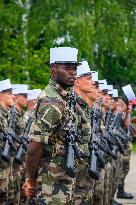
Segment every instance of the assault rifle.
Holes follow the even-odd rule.
[[[10,158],[11,152],[15,152],[16,154],[17,148],[16,150],[15,142],[21,143],[20,142],[20,138],[15,135],[14,129],[14,125],[15,111],[15,106],[13,106],[10,111],[9,117],[8,128],[7,132],[4,136],[5,143],[3,151],[1,154],[2,159],[9,163],[10,162]]]
[[[24,156],[27,149],[27,146],[29,139],[28,135],[33,121],[33,119],[34,118],[30,117],[29,118],[26,125],[23,136],[21,138],[21,143],[19,147],[16,155],[15,160],[18,164],[22,164],[23,162]]]
[[[127,141],[126,132],[124,137],[124,133],[122,129],[121,131],[120,125],[121,127],[120,123],[121,117],[121,113],[119,113],[119,110],[114,116],[113,121],[111,125],[112,133],[114,133],[114,137],[116,140],[117,145],[119,150],[122,154],[124,154],[124,150],[127,145]]]
[[[106,141],[108,140],[101,135],[104,134],[99,131],[98,134],[100,135],[99,138],[101,139],[99,143],[100,150],[102,150],[104,156],[105,152],[109,157],[110,155],[113,159],[117,159],[117,156],[111,151],[111,147],[110,147],[108,142]],[[98,126],[100,130],[101,124],[101,122],[103,118],[102,114],[103,116],[102,109],[102,97],[100,100],[100,106],[98,112],[99,113],[98,118]]]
[[[92,110],[91,117],[92,130],[90,140],[89,146],[90,154],[89,163],[89,167],[88,172],[89,176],[96,180],[99,180],[100,178],[100,176],[97,170],[98,166],[98,162],[101,168],[103,168],[105,167],[105,163],[103,158],[102,157],[100,153],[99,144],[100,146],[100,140],[101,140],[99,135],[100,127],[100,112],[98,110],[96,102]],[[100,106],[101,108],[102,100],[102,99],[100,99]]]
[[[74,117],[71,115],[69,130],[67,130],[66,137],[66,172],[70,177],[75,178],[76,174],[76,170],[74,165],[75,161],[75,157],[77,153],[76,152],[77,150],[75,144],[77,136],[77,133],[75,121]],[[75,113],[76,111],[76,95],[74,91],[74,87],[73,86],[72,91],[70,95],[70,101],[69,105],[72,112]]]
[[[118,148],[117,150],[117,143],[115,137],[114,137],[112,132],[110,128],[111,120],[113,115],[112,111],[112,107],[110,105],[110,108],[106,115],[105,126],[105,128],[103,138],[104,139],[106,140],[109,147],[109,150],[110,148],[112,154],[111,155],[113,159],[117,160],[118,157],[117,152]]]

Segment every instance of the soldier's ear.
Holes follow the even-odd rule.
[[[55,65],[53,64],[52,63],[51,70],[51,75],[55,78],[57,75],[57,69]]]

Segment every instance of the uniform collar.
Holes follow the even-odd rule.
[[[0,105],[1,114],[6,117],[8,116],[9,109],[7,110],[6,110]]]
[[[16,107],[15,111],[16,109],[16,114],[19,116],[21,116],[25,113],[24,109],[21,113]]]
[[[66,98],[68,96],[68,92],[61,87],[58,83],[51,79],[50,78],[49,84],[54,87],[55,87],[55,88],[62,98]]]
[[[88,105],[83,99],[81,96],[77,96],[77,100],[80,106],[81,106],[85,109],[88,110]]]

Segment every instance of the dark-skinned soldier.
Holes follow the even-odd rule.
[[[42,180],[42,187],[41,194],[38,195],[39,199],[39,204],[51,204],[58,205],[71,204],[73,188],[74,186],[75,178],[73,178],[67,174],[66,165],[66,153],[65,142],[67,133],[69,133],[69,129],[71,129],[71,121],[75,120],[75,124],[77,123],[76,116],[72,111],[69,106],[69,95],[66,90],[74,85],[76,79],[77,61],[77,49],[68,47],[60,47],[58,48],[52,48],[50,51],[50,56],[51,78],[48,85],[42,93],[38,101],[36,109],[35,117],[30,133],[30,141],[26,155],[26,159],[25,159],[27,179],[23,186],[24,192],[27,197],[33,197],[35,192],[36,186],[36,181],[40,164],[41,163],[43,167]]]

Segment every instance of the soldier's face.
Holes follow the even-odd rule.
[[[19,94],[21,95],[16,95],[16,104],[18,104],[18,106],[22,107],[22,108],[27,106],[27,95],[23,95]]]
[[[87,76],[83,76],[79,78],[76,80],[76,84],[82,92],[89,93],[93,92],[94,86],[93,88],[94,82],[92,82],[91,75],[85,75]]]
[[[27,103],[29,109],[32,110],[35,108],[36,100],[35,99],[33,100],[29,100]]]
[[[14,105],[14,94],[13,96],[12,91],[6,91],[8,92],[4,92],[0,93],[0,100],[5,107],[10,107]]]
[[[94,85],[93,86],[92,92],[88,93],[88,98],[89,96],[90,100],[95,101],[99,99],[100,97],[99,91],[97,87]]]
[[[107,94],[102,94],[103,102],[103,106],[107,109],[109,109],[111,104],[111,99],[109,95]]]
[[[72,87],[75,83],[77,72],[77,66],[73,64],[57,64],[57,66],[55,68],[55,76],[56,74],[55,78],[56,82],[62,86],[63,87]]]
[[[117,107],[116,102],[112,97],[111,103],[112,103],[113,112],[114,111],[115,111]]]
[[[122,112],[126,112],[127,108],[127,106],[125,102],[121,99],[119,99],[119,101],[121,109]]]
[[[77,83],[79,83],[80,89],[81,90],[83,91],[81,92],[85,92],[91,101],[95,101],[98,97],[99,96],[98,89],[95,84],[95,83],[92,79],[91,75],[88,75],[81,77],[78,79],[77,78]]]

